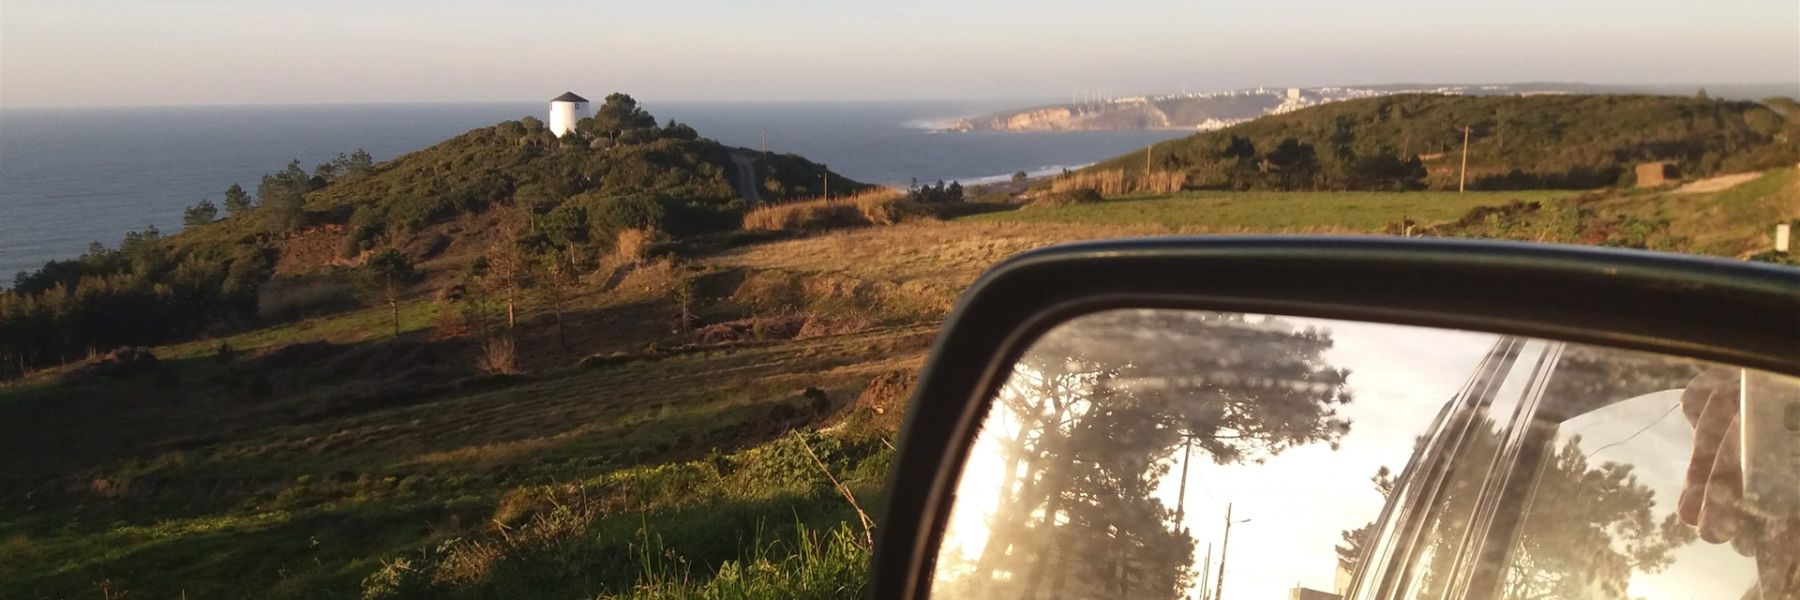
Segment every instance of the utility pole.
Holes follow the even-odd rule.
[[[1228,557],[1229,539],[1230,532],[1233,521],[1231,520],[1232,504],[1228,502],[1225,520],[1225,528],[1221,547],[1218,574],[1215,580],[1215,589],[1212,600],[1221,600],[1226,563]]]
[[[822,163],[821,163],[823,186],[824,197],[827,201],[829,198],[829,173],[828,166]]]
[[[1465,192],[1466,173],[1470,132],[1470,127],[1465,125],[1465,134],[1463,142],[1461,168],[1459,172],[1459,193]]]
[[[1202,578],[1198,587],[1201,595],[1200,600],[1206,600],[1210,597],[1208,591],[1211,573],[1212,544],[1209,542],[1203,563]]]
[[[768,154],[767,141],[767,128],[765,127],[760,128],[761,134],[761,150],[764,155]]]
[[[1154,144],[1146,145],[1146,162],[1144,180],[1144,185],[1145,191],[1149,191],[1151,184],[1153,148]]]

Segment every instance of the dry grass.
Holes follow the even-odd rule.
[[[1177,170],[1161,170],[1129,175],[1123,168],[1103,171],[1076,173],[1056,178],[1051,183],[1051,192],[1056,193],[1070,192],[1078,190],[1093,190],[1105,196],[1114,196],[1129,193],[1156,194],[1167,194],[1181,191],[1187,182],[1187,173]]]
[[[1181,191],[1187,182],[1187,173],[1177,170],[1164,170],[1162,171],[1151,171],[1137,181],[1136,191],[1141,193],[1158,194],[1168,194]]]
[[[1091,189],[1080,188],[1064,191],[1044,193],[1026,203],[1023,208],[1056,208],[1082,204],[1097,203],[1105,200],[1100,193]]]
[[[775,305],[792,301],[774,292],[798,290],[792,278],[803,278],[816,287],[830,281],[862,281],[947,305],[982,271],[1010,255],[1058,242],[1099,238],[1167,234],[1173,230],[1156,225],[1091,225],[1023,224],[960,221],[941,222],[920,221],[885,227],[839,231],[817,236],[745,247],[699,260],[704,267],[745,269],[757,273],[780,272],[784,279],[766,275],[746,279],[744,284],[762,286],[768,293],[751,294]]]
[[[655,242],[658,236],[656,231],[644,229],[627,229],[618,233],[615,240],[614,259],[623,264],[640,264],[647,258],[650,248]]]
[[[485,373],[499,375],[518,373],[516,346],[511,336],[495,336],[486,340],[481,344],[477,358],[476,365],[478,369]]]
[[[1125,173],[1122,169],[1070,174],[1056,178],[1051,183],[1051,192],[1056,193],[1071,192],[1077,190],[1092,190],[1108,196],[1122,194],[1127,191]]]
[[[923,213],[902,191],[891,188],[878,188],[844,198],[820,199],[765,205],[752,210],[743,217],[743,229],[756,231],[806,231],[870,225],[890,225]]]

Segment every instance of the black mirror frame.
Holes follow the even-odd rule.
[[[1800,376],[1800,269],[1701,257],[1586,247],[1503,242],[1379,237],[1263,237],[1142,238],[1055,246],[1018,255],[989,270],[963,294],[939,334],[913,394],[888,485],[888,501],[877,532],[868,597],[880,599],[924,598],[928,595],[937,540],[943,533],[961,464],[990,399],[1018,357],[1047,329],[1083,314],[1124,307],[1208,309],[1388,323],[1511,334],[1683,356]]]

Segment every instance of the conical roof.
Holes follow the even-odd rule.
[[[590,101],[572,92],[565,92],[565,93],[553,99],[552,102],[569,102],[586,103]]]

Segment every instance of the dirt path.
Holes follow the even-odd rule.
[[[1707,193],[1721,191],[1755,179],[1763,174],[1759,172],[1749,172],[1718,176],[1699,180],[1683,185],[1674,190],[1674,193],[1685,194]]]
[[[756,180],[755,158],[750,155],[732,150],[729,154],[734,167],[733,186],[741,197],[752,205],[760,204],[762,200]]]

